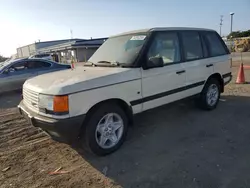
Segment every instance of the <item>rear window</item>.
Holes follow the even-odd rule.
[[[211,56],[218,56],[228,54],[226,49],[222,41],[215,32],[206,32],[203,34],[208,44],[210,55]]]

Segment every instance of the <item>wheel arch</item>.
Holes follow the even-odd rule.
[[[211,75],[210,75],[206,81],[206,83],[211,79],[217,79],[219,81],[221,92],[222,94],[224,91],[224,82],[223,78],[220,73],[215,73]]]
[[[121,99],[115,98],[111,98],[113,99],[108,99],[97,103],[91,107],[88,111],[86,115],[86,117],[83,123],[82,128],[83,130],[85,126],[83,125],[86,124],[88,122],[91,116],[91,114],[93,114],[98,108],[99,107],[104,104],[107,103],[112,103],[117,105],[122,108],[127,116],[129,121],[129,125],[133,125],[133,110],[131,106],[123,100]]]

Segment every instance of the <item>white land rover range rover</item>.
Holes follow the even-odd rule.
[[[23,87],[23,99],[19,105],[20,113],[24,115],[34,126],[39,127],[48,133],[53,138],[59,141],[70,143],[76,140],[80,141],[84,147],[98,155],[106,155],[118,149],[124,142],[129,125],[133,122],[133,115],[168,103],[192,96],[196,96],[200,107],[207,110],[213,110],[219,102],[220,94],[224,90],[224,86],[231,80],[231,59],[229,51],[220,37],[215,31],[207,29],[185,28],[153,28],[145,30],[134,31],[111,37],[100,47],[84,66],[73,69],[38,76],[26,81]]]

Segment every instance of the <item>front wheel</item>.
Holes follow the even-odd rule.
[[[93,153],[100,156],[106,155],[112,153],[120,147],[124,141],[127,133],[128,125],[128,119],[126,115],[122,109],[118,105],[110,103],[112,104],[104,104],[97,108],[90,117],[89,121],[87,123],[86,128],[82,136],[83,137],[82,141],[85,147]]]
[[[201,93],[198,102],[198,106],[202,108],[203,109],[207,110],[211,110],[215,108],[216,108],[217,105],[219,101],[220,97],[221,90],[220,85],[218,81],[218,80],[211,78],[213,79],[208,80]]]

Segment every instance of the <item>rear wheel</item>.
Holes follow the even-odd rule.
[[[100,156],[109,154],[113,152],[119,148],[123,143],[125,139],[127,133],[128,125],[128,119],[125,113],[118,105],[111,103],[110,104],[106,103],[97,108],[90,117],[82,136],[82,141],[85,147],[93,153]]]
[[[219,101],[221,89],[220,87],[221,87],[217,79],[212,78],[210,79],[209,79],[203,89],[197,102],[199,107],[206,110],[210,110],[215,109]]]

